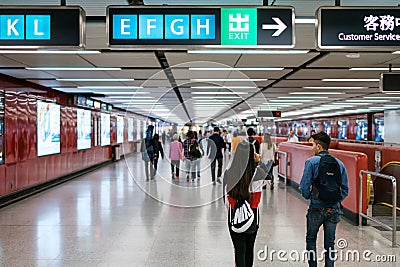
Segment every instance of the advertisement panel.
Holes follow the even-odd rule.
[[[83,109],[77,109],[77,148],[78,150],[87,149],[91,148],[91,111]]]
[[[101,131],[100,142],[101,146],[105,146],[110,145],[110,114],[107,114],[101,113]]]
[[[53,154],[60,153],[60,105],[51,102],[37,101],[37,155],[40,156],[49,155]]]

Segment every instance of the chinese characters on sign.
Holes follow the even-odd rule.
[[[318,44],[319,48],[337,49],[344,48],[342,49],[352,48],[375,47],[379,49],[383,48],[398,47],[400,44],[400,8],[349,8],[343,7],[339,8],[327,7],[321,7],[318,11]],[[342,19],[337,20],[338,16]]]

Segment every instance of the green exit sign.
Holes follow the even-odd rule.
[[[257,8],[221,8],[221,45],[257,45]]]

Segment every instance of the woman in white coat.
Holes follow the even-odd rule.
[[[271,135],[267,133],[263,135],[263,142],[260,147],[260,158],[261,162],[266,163],[271,160],[274,161],[275,156],[276,146],[271,140]],[[270,189],[273,190],[274,186],[273,168],[272,167],[268,175],[270,176]]]

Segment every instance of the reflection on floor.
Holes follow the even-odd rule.
[[[222,188],[220,184],[212,185],[209,167],[209,161],[205,158],[201,160],[201,179],[194,182],[186,182],[185,173],[181,172],[179,181],[172,181],[169,160],[160,160],[158,173],[155,180],[146,181],[144,174],[144,164],[137,154],[115,163],[0,210],[0,266],[164,266],[233,266],[233,251],[227,227],[225,207],[222,198]],[[297,191],[280,183],[272,191],[264,190],[261,211],[261,223],[255,246],[255,266],[306,266],[301,260],[302,253],[305,248],[305,215],[308,203],[301,198]],[[362,258],[362,253],[367,250],[371,251],[370,259],[380,255],[395,255],[400,262],[400,248],[391,249],[390,232],[381,232],[369,226],[360,228],[342,220],[338,227],[337,236],[347,246],[339,250],[339,255],[345,255],[338,261],[337,266],[376,266],[376,262],[368,262]],[[357,250],[361,255],[360,262],[346,260],[345,253],[351,250]],[[318,251],[322,251],[323,241],[322,229],[318,241]],[[280,259],[275,251],[287,252]],[[396,263],[379,263],[385,266],[396,266]],[[296,259],[296,250],[300,256],[300,262]]]

